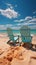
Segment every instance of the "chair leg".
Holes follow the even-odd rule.
[[[8,44],[11,40],[10,40],[6,43]]]

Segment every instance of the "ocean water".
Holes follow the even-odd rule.
[[[32,33],[30,34],[36,34],[36,29],[34,30],[29,31]]]
[[[36,29],[32,29],[34,30],[30,30],[31,35],[32,34],[36,34]],[[20,34],[20,30],[13,30],[13,33],[15,34],[17,34],[15,33]],[[7,30],[0,30],[0,33],[7,33]]]

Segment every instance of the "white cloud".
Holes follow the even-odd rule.
[[[0,25],[0,30],[6,30],[8,26],[9,27],[12,27],[14,25],[10,24],[5,24],[7,25]]]
[[[5,27],[12,27],[14,25],[10,24],[6,24]]]
[[[8,6],[6,7],[10,7],[12,10],[13,8],[13,5],[9,3],[4,3]],[[17,7],[17,5],[18,4],[14,5],[14,7]]]
[[[25,22],[26,24],[27,22],[27,25],[31,24],[33,24],[31,25],[36,24],[36,18],[32,18],[32,19]]]
[[[13,9],[13,6],[9,3],[5,3],[7,6],[8,7],[12,9]]]
[[[17,12],[13,9],[8,8],[4,10],[2,9],[0,9],[0,11],[1,15],[5,16],[10,19],[13,18],[17,18],[18,16],[18,12]]]
[[[34,23],[32,22],[36,23],[36,18],[34,17],[29,17],[31,16],[27,17],[29,16],[25,17],[26,18],[18,20],[14,20],[14,22],[19,22],[22,23],[20,22],[27,23]]]
[[[32,26],[28,26],[32,29],[36,29],[36,25]]]
[[[34,27],[35,30],[36,26],[35,27],[33,26],[36,25],[36,18],[34,17],[29,17],[31,16],[27,17],[29,16],[25,17],[24,19],[16,20],[13,22],[18,22],[17,26],[20,27],[24,25],[30,25],[30,29],[32,24],[32,30]]]
[[[6,30],[6,29],[5,25],[0,25],[0,30]]]
[[[30,26],[31,29],[36,29],[36,18],[32,17],[32,19],[27,21],[27,20],[24,19],[16,20],[15,23],[14,25],[12,24],[0,25],[0,30],[6,30],[7,27],[9,27],[16,30],[20,29],[21,26],[26,25]],[[16,23],[18,20],[20,22]],[[25,18],[26,18],[26,17],[25,16]],[[22,23],[22,21],[23,21],[23,22]]]
[[[24,20],[25,19],[22,19],[18,20],[14,20],[14,22],[23,22]]]
[[[8,6],[13,6],[11,4],[7,3],[5,4]]]
[[[35,10],[33,13],[34,15],[36,12]]]
[[[25,20],[31,20],[33,18],[31,16],[27,16],[26,18],[25,16]]]
[[[17,7],[17,4],[14,6]]]
[[[6,30],[9,26],[11,29],[18,30],[20,29],[20,27],[12,25],[13,24],[7,24],[3,25],[0,25],[0,30]]]
[[[29,22],[31,22],[32,24],[32,22],[36,23],[36,18],[32,18]]]
[[[20,25],[19,27],[13,26],[15,27],[10,27],[15,30],[19,30],[20,29]]]
[[[18,23],[17,26],[21,26],[29,24],[24,22],[22,23]]]
[[[18,20],[14,20],[14,22],[26,22],[33,19],[32,18],[31,16],[28,16],[23,19]]]

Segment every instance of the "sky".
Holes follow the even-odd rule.
[[[16,29],[16,30],[20,29],[20,27],[24,25],[28,25],[31,29],[36,29],[36,0],[0,0],[0,30],[6,30],[8,28],[6,27],[11,27],[12,29]]]

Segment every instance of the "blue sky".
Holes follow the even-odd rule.
[[[0,30],[6,30],[7,27],[11,27],[13,29],[19,29],[21,26],[26,25],[30,26],[31,29],[36,29],[36,0],[0,0]]]

